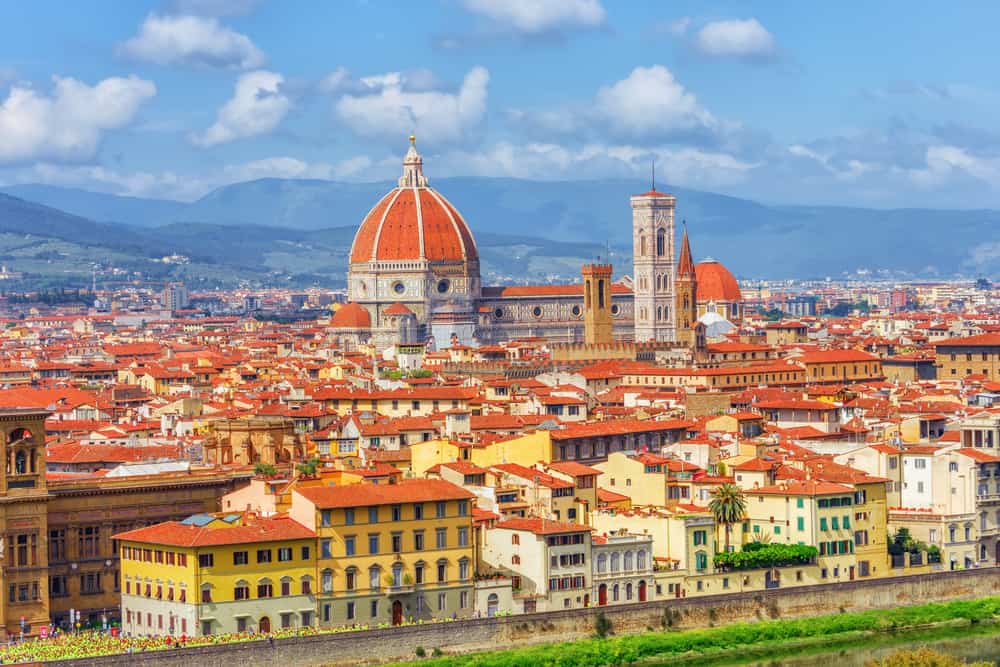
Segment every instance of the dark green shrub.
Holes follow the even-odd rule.
[[[607,618],[603,612],[601,612],[596,616],[595,623],[595,635],[599,638],[604,638],[611,634],[613,627],[611,622]]]
[[[420,658],[422,658],[426,656],[426,652],[424,648],[421,646],[417,646],[415,650],[415,655]]]

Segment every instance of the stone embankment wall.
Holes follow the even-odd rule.
[[[520,645],[580,639],[592,635],[597,614],[603,612],[617,634],[641,633],[650,629],[704,627],[715,624],[773,618],[788,618],[892,607],[953,599],[1000,595],[1000,567],[971,570],[751,592],[680,599],[667,599],[614,607],[588,608],[487,619],[479,619],[276,640],[272,644],[262,641],[47,663],[64,667],[233,667],[237,665],[272,664],[284,667],[348,667],[394,660],[413,659],[418,645],[430,653],[434,647],[448,653],[507,648]]]

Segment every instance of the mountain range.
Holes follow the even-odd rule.
[[[155,279],[181,278],[207,284],[343,284],[347,256],[354,231],[372,204],[395,183],[344,183],[316,180],[261,179],[222,187],[193,202],[127,197],[40,184],[0,187],[0,259],[9,269],[56,282],[90,275],[91,267],[136,271]],[[890,277],[997,276],[1000,272],[1000,212],[991,210],[875,209],[823,206],[772,205],[713,193],[661,186],[677,196],[677,221],[686,220],[696,258],[711,256],[725,263],[739,278],[814,278],[852,276],[858,271]],[[437,178],[432,184],[455,204],[475,232],[487,280],[566,280],[577,274],[580,263],[610,254],[617,273],[630,273],[631,215],[628,196],[649,188],[641,182],[625,180],[538,182],[512,178]],[[159,258],[173,254],[187,256],[187,264],[163,263]]]

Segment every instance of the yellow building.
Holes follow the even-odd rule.
[[[474,610],[474,576],[475,556],[472,537],[472,493],[443,480],[423,479],[384,485],[359,484],[347,486],[296,489],[293,493],[291,516],[318,534],[319,616],[320,625],[401,623],[405,620],[471,616]]]
[[[935,344],[937,375],[938,379],[957,379],[969,375],[983,375],[987,380],[995,382],[1000,381],[1000,334],[988,333],[964,338],[955,338],[939,341]]]
[[[791,480],[768,486],[745,490],[746,496],[747,518],[742,527],[742,541],[768,540],[772,543],[804,544],[814,546],[819,550],[820,580],[826,582],[887,575],[885,485],[874,477],[854,485],[815,480]]]
[[[438,439],[415,443],[410,446],[411,462],[411,469],[414,475],[421,476],[429,469],[436,465],[458,461],[466,461],[485,468],[502,463],[514,463],[525,466],[530,466],[538,462],[550,462],[552,458],[552,440],[550,431],[542,430],[507,440],[481,445],[460,442],[447,439]]]
[[[195,636],[248,631],[269,632],[275,629],[312,626],[315,621],[316,533],[284,515],[267,518],[251,514],[196,515],[182,521],[166,522],[114,535],[119,542],[123,585],[121,611],[123,631],[135,635]]]
[[[632,505],[648,505],[661,506],[690,502],[693,496],[692,489],[693,474],[700,469],[695,465],[679,460],[648,453],[630,455],[622,452],[616,452],[609,455],[606,462],[598,463],[594,467],[602,472],[598,482],[602,489],[628,496],[631,500]]]

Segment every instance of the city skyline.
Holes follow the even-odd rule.
[[[989,123],[998,100],[984,62],[993,6],[964,6],[947,14],[901,4],[829,8],[728,4],[708,10],[693,3],[601,3],[594,0],[496,5],[475,0],[404,5],[368,2],[309,7],[247,0],[178,0],[129,4],[11,5],[0,8],[6,54],[0,62],[0,184],[39,182],[122,194],[190,200],[222,185],[265,176],[375,182],[396,177],[401,140],[414,131],[439,176],[481,175],[542,179],[647,178],[651,161],[666,184],[777,202],[894,207],[1000,208],[1000,145]]]

